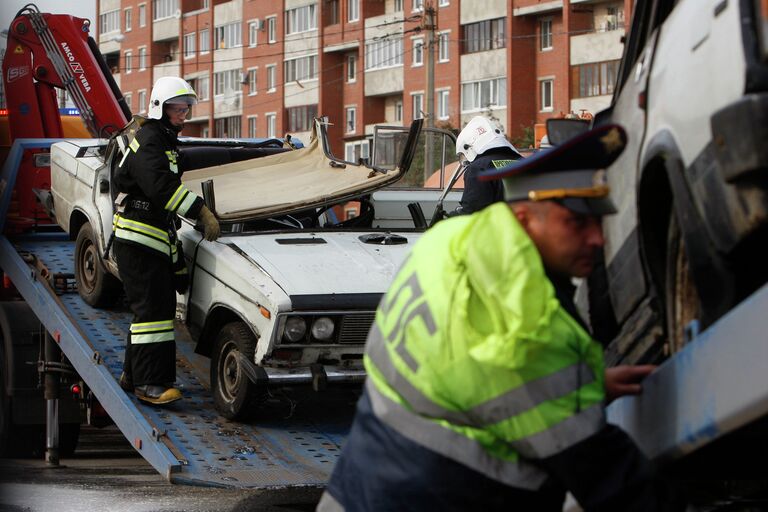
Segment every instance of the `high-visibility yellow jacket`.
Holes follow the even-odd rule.
[[[537,489],[547,475],[529,463],[530,459],[548,458],[600,431],[604,426],[604,366],[601,347],[556,300],[554,287],[546,275],[538,251],[507,205],[499,202],[474,215],[446,220],[427,232],[416,245],[382,301],[366,348],[365,363],[369,376],[367,387],[375,417],[410,439],[498,481],[525,489]]]

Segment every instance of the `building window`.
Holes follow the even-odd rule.
[[[398,37],[391,39],[387,39],[376,41],[366,44],[365,67],[366,70],[396,66],[403,64],[403,41],[402,37]]]
[[[394,3],[394,12],[399,12],[403,11],[403,0],[395,0]]]
[[[147,111],[147,107],[146,90],[142,90],[138,91],[138,111],[139,113],[143,113]]]
[[[216,48],[220,49],[231,48],[242,46],[242,26],[240,22],[234,22],[224,25],[215,27],[214,31],[215,39],[214,43]]]
[[[126,51],[124,55],[125,57],[125,62],[124,69],[126,74],[132,72],[132,51]]]
[[[437,115],[438,119],[444,120],[449,118],[449,91],[445,90],[437,91]]]
[[[318,78],[317,55],[310,55],[308,56],[301,57],[294,59],[286,60],[284,64],[285,68],[285,83],[302,80],[310,80]]]
[[[310,105],[288,108],[287,111],[288,132],[298,132],[311,130],[313,120],[317,115],[317,106],[316,104]]]
[[[616,30],[623,27],[624,21],[624,11],[623,7],[618,7],[614,6],[612,7],[607,7],[607,14],[603,23],[602,29],[605,31],[609,31]]]
[[[248,119],[248,137],[251,138],[255,138],[257,133],[257,117],[255,116],[248,116],[247,121]]]
[[[215,119],[214,124],[214,131],[215,137],[224,138],[237,138],[241,137],[241,116],[232,116],[224,118]]]
[[[579,65],[571,67],[572,79],[572,98],[578,98],[588,97],[613,94],[620,61],[618,60],[613,60],[604,62]]]
[[[196,33],[192,32],[194,33],[185,34],[183,42],[184,46],[184,57],[185,59],[194,57],[196,52]]]
[[[210,0],[202,0],[202,9],[208,9],[210,6]]]
[[[415,11],[423,11],[424,7],[424,0],[413,0],[412,5],[412,10]]]
[[[209,29],[202,29],[199,34],[199,39],[200,53],[203,54],[210,52],[210,42]]]
[[[354,133],[356,130],[356,107],[347,107],[345,110],[345,117],[346,121],[345,128],[345,133]]]
[[[142,47],[140,48],[139,49],[139,55],[138,57],[139,61],[138,63],[139,67],[139,71],[147,69],[146,68],[147,63],[146,61],[146,57],[147,53],[146,47]]]
[[[540,106],[540,110],[544,112],[553,110],[553,79],[546,79],[540,81],[540,95],[541,101]]]
[[[210,132],[210,130],[208,126],[203,126],[201,129],[201,137],[204,138],[209,138]]]
[[[424,96],[422,93],[412,94],[412,117],[414,120],[423,118]]]
[[[248,70],[248,80],[249,90],[248,95],[257,95],[257,68],[253,68]]]
[[[449,0],[439,0],[438,5],[440,7],[444,7],[449,5]]]
[[[354,22],[359,20],[359,0],[347,0],[347,22]]]
[[[127,7],[124,11],[125,27],[125,32],[128,32],[132,30],[132,9]]]
[[[241,92],[242,88],[241,79],[241,69],[234,69],[215,73],[214,74],[214,96],[229,95],[236,93]]]
[[[266,67],[267,73],[267,92],[275,92],[276,88],[276,65],[273,64]]]
[[[193,87],[198,97],[198,101],[206,101],[210,99],[210,81],[209,76],[202,76],[196,80],[195,87]]]
[[[271,17],[267,19],[268,31],[268,42],[271,44],[277,42],[277,25],[276,27],[277,17]]]
[[[450,34],[446,32],[438,34],[438,56],[439,62],[445,62],[449,61],[449,38]]]
[[[309,31],[317,29],[316,10],[316,3],[292,9],[286,11],[286,34],[290,34]]]
[[[479,22],[467,24],[463,26],[464,33],[463,50],[464,54],[491,50],[506,47],[506,18],[498,18],[491,20],[486,20]]]
[[[543,51],[552,49],[552,19],[547,19],[545,20],[541,20],[539,25],[540,27],[540,50]]]
[[[348,83],[355,82],[356,80],[357,55],[352,54],[347,56],[347,75],[346,75]]]
[[[119,9],[118,9],[100,14],[99,18],[100,26],[100,34],[104,34],[112,32],[116,32],[120,30],[120,13]]]
[[[139,12],[139,26],[141,27],[145,27],[146,25],[146,4],[141,4],[138,6]]]
[[[323,9],[325,14],[325,18],[324,25],[327,26],[337,24],[340,22],[340,17],[339,0],[325,0],[326,5]]]
[[[345,160],[349,162],[358,163],[362,159],[369,159],[369,152],[370,144],[368,140],[363,140],[361,141],[351,142],[345,143]]]
[[[178,0],[153,0],[153,21],[156,21],[164,19],[173,17],[178,9]]]
[[[420,66],[423,64],[424,48],[424,43],[423,39],[414,39],[413,43],[412,66]]]
[[[125,103],[129,110],[130,111],[132,111],[132,94],[130,93],[125,93],[124,95],[124,99]]]
[[[259,29],[258,22],[254,21],[249,22],[249,38],[248,42],[250,47],[254,47],[257,46],[258,31]]]
[[[395,122],[402,122],[403,120],[403,102],[398,100],[395,104],[394,109],[394,118]]]
[[[265,115],[267,127],[267,137],[276,137],[276,130],[277,132],[276,123],[276,113],[269,113]]]
[[[506,78],[499,78],[495,79],[463,83],[462,86],[462,112],[467,112],[483,110],[492,107],[501,107],[506,106]]]

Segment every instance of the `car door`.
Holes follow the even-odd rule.
[[[628,135],[627,147],[607,173],[612,198],[619,210],[617,214],[605,217],[603,224],[606,243],[605,248],[605,259],[611,302],[618,324],[624,323],[640,302],[649,293],[649,284],[643,268],[637,218],[637,186],[639,179],[640,154],[646,130],[646,107],[650,69],[653,61],[658,32],[653,22],[659,0],[641,1],[636,4],[630,31],[625,40],[625,48],[620,67],[611,107],[597,114],[594,124],[616,123],[624,127]]]
[[[456,135],[448,131],[435,128],[422,128],[421,134],[412,149],[414,153],[410,169],[402,178],[393,184],[374,192],[372,198],[376,214],[373,227],[390,228],[412,228],[416,225],[409,208],[409,204],[417,203],[428,223],[432,217],[444,190],[459,164],[455,148]],[[391,170],[397,166],[400,158],[405,152],[404,145],[408,135],[408,128],[396,126],[375,126],[374,131],[373,148],[371,160],[373,166],[380,169]],[[454,185],[442,204],[444,211],[452,211],[458,206],[464,181],[459,181]]]

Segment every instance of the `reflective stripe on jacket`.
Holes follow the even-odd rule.
[[[406,437],[494,479],[516,487],[537,489],[545,475],[521,460],[550,457],[598,432],[604,425],[604,371],[602,349],[560,305],[551,282],[547,279],[537,250],[506,204],[499,203],[471,216],[449,219],[427,232],[415,246],[380,305],[366,348],[365,362],[369,377],[368,389],[376,416]]]
[[[127,156],[115,170],[114,180],[117,191],[127,193],[132,204],[148,204],[146,209],[133,208],[129,207],[114,220],[115,235],[118,240],[145,246],[171,256],[173,243],[168,233],[176,214],[196,220],[203,205],[203,200],[181,183],[176,148],[176,134],[160,121],[148,120],[136,133],[135,138],[130,142]]]

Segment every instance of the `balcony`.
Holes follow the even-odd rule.
[[[515,0],[513,3],[513,16],[536,16],[556,11],[561,11],[563,8],[563,0],[544,1],[538,0]]]
[[[171,40],[178,40],[180,33],[181,19],[174,17],[164,18],[159,20],[153,21],[153,41],[156,42]]]
[[[404,85],[403,65],[393,67],[367,70],[365,72],[365,96],[378,96],[394,94],[403,91]]]
[[[624,29],[606,31],[596,32],[571,37],[570,44],[570,65],[576,65],[622,59],[623,46],[621,39],[625,33]]]
[[[164,63],[153,66],[153,83],[162,77],[173,76],[177,77],[182,75],[181,73],[179,61],[171,61]]]
[[[227,117],[233,115],[242,115],[242,93],[230,93],[214,97],[213,109],[216,118]]]

